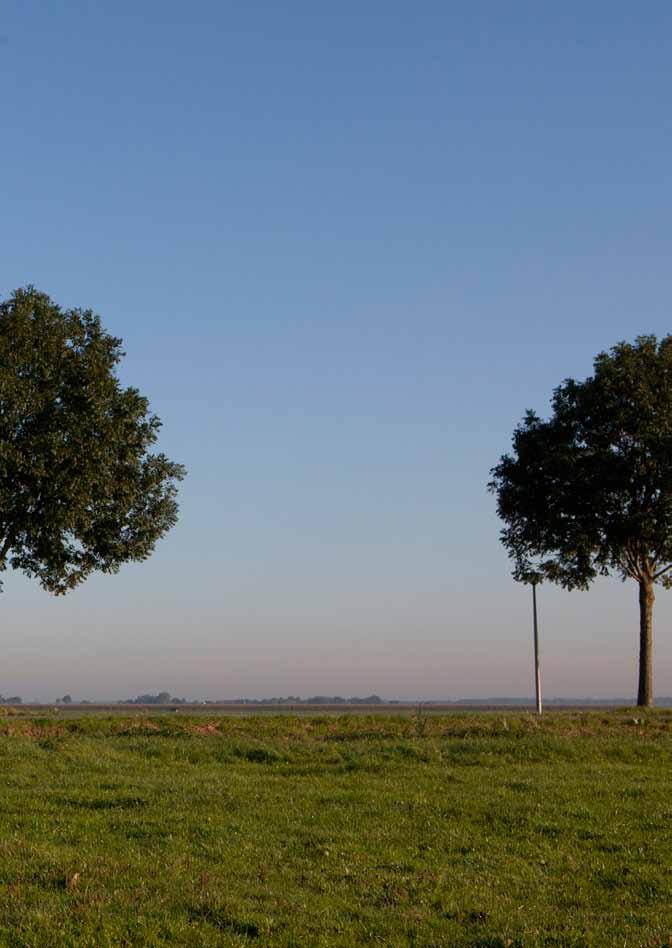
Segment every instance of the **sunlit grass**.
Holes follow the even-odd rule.
[[[531,946],[655,946],[672,944],[672,712],[555,713],[540,720],[524,714],[430,716],[422,719],[399,716],[202,718],[161,715],[144,718],[0,718],[0,944],[16,946],[208,945],[315,946],[405,945],[492,948]]]

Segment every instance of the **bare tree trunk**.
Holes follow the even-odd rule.
[[[640,631],[640,652],[639,659],[638,706],[647,707],[652,706],[653,702],[652,632],[653,606],[655,598],[653,582],[649,577],[639,579]]]

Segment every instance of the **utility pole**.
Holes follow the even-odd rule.
[[[538,625],[537,607],[536,588],[538,580],[536,578],[532,580],[533,606],[534,646],[535,678],[536,702],[536,711],[540,716],[542,712],[541,685],[540,671],[539,648]]]

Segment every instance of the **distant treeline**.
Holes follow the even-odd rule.
[[[384,705],[409,704],[458,706],[479,705],[526,707],[535,703],[532,697],[502,697],[475,698],[425,700],[418,702],[407,701],[402,702],[397,699],[384,699],[374,694],[362,697],[358,696],[345,697],[341,696],[314,695],[305,698],[295,695],[284,697],[208,699],[202,700],[191,700],[173,697],[167,692],[161,692],[157,695],[145,694],[117,702],[121,704],[167,704],[244,705],[248,706],[265,705],[287,706],[300,705]],[[557,707],[582,705],[589,706],[622,705],[626,706],[631,703],[628,699],[622,698],[560,698],[547,698],[544,705]],[[672,706],[672,697],[659,697],[653,702],[658,706]]]
[[[187,704],[187,698],[181,698],[173,697],[167,692],[161,692],[156,695],[148,694],[140,695],[132,699],[124,699],[119,701],[120,704]]]
[[[384,703],[382,698],[376,694],[364,697],[351,697],[318,695],[305,698],[290,695],[286,697],[225,699],[220,700],[206,701],[205,704],[231,704],[254,705],[260,704],[269,705],[287,705],[306,704],[310,705],[333,704],[352,704],[357,705],[380,704]]]
[[[161,692],[156,695],[144,694],[131,699],[120,700],[118,704],[185,704],[189,703],[200,704],[264,705],[331,704],[352,704],[356,705],[383,704],[383,699],[377,695],[372,695],[365,697],[351,697],[318,695],[305,698],[298,696],[259,698],[218,699],[201,701],[188,701],[184,698],[174,698],[167,692]]]
[[[168,691],[155,694],[143,694],[130,699],[120,699],[115,702],[73,698],[68,694],[54,700],[57,705],[117,704],[122,705],[239,705],[254,706],[269,705],[284,706],[307,705],[427,705],[453,707],[480,706],[507,707],[528,707],[534,704],[534,698],[500,696],[483,698],[441,699],[415,701],[394,699],[383,699],[375,694],[363,697],[355,696],[350,697],[317,695],[304,698],[292,695],[285,697],[218,699],[190,699],[172,696]],[[584,706],[629,706],[632,701],[626,698],[555,698],[544,700],[545,707]],[[0,693],[0,705],[20,705],[24,702],[21,696],[5,696]],[[672,696],[662,696],[654,699],[654,705],[660,707],[672,707]],[[39,706],[44,702],[28,702]]]

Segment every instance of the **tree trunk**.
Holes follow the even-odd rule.
[[[648,578],[639,579],[640,631],[640,652],[639,659],[638,706],[648,707],[653,705],[652,633],[653,605],[655,598],[652,579]]]

